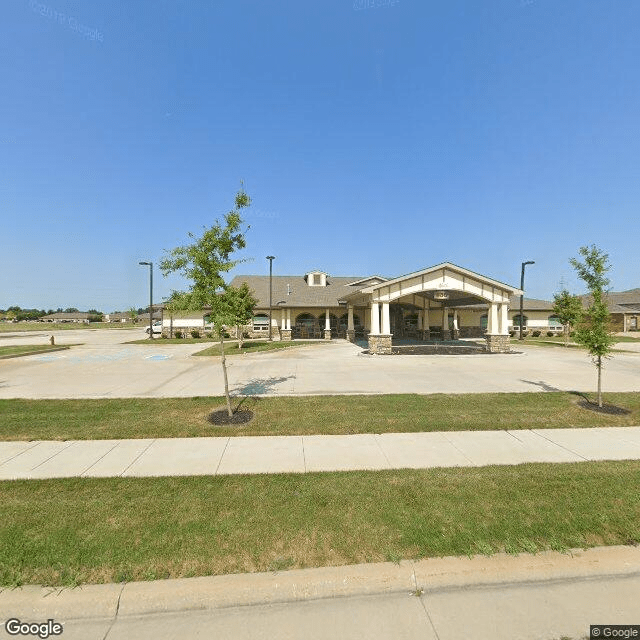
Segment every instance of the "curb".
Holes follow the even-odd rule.
[[[617,546],[574,550],[564,553],[549,551],[534,555],[524,554],[515,556],[502,553],[490,556],[430,558],[422,560],[294,570],[283,572],[240,574],[117,584],[88,585],[71,589],[31,586],[0,590],[0,610],[11,616],[28,616],[34,619],[68,620],[94,618],[115,618],[169,612],[205,610],[321,599],[396,593],[419,595],[472,587],[555,582],[640,575],[640,547]]]

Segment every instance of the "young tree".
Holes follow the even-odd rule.
[[[138,312],[136,308],[132,307],[127,310],[127,315],[133,324],[137,323]]]
[[[591,297],[591,302],[578,324],[575,334],[575,338],[578,343],[586,346],[597,369],[597,394],[598,406],[602,408],[601,376],[602,370],[602,359],[610,356],[612,346],[615,340],[610,330],[609,321],[610,314],[605,301],[605,289],[608,285],[609,281],[605,274],[610,268],[608,261],[608,254],[604,253],[594,245],[584,246],[578,250],[585,262],[572,257],[570,262],[576,271],[580,279],[585,282]]]
[[[579,296],[570,294],[568,290],[563,287],[560,292],[554,294],[554,304],[553,311],[563,326],[564,340],[565,347],[568,347],[569,335],[572,328],[577,324],[581,317],[582,313],[582,303]]]
[[[231,310],[235,319],[236,333],[238,340],[238,348],[242,350],[244,339],[243,332],[243,328],[246,324],[250,323],[253,317],[253,311],[258,301],[253,296],[247,284],[243,283],[240,287],[228,287],[226,293]]]
[[[160,268],[164,275],[174,272],[180,272],[191,284],[189,290],[180,296],[183,302],[192,310],[201,310],[207,306],[211,308],[210,316],[221,345],[221,358],[227,407],[229,418],[233,415],[229,393],[224,344],[224,325],[233,326],[237,324],[234,306],[226,292],[229,288],[222,276],[244,260],[232,260],[233,253],[245,247],[245,240],[240,211],[250,205],[250,199],[242,187],[236,194],[234,208],[224,216],[224,226],[218,221],[210,228],[205,230],[200,238],[188,233],[193,243],[172,249],[160,262]]]

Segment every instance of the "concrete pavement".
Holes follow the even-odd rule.
[[[466,393],[542,391],[595,389],[595,369],[586,354],[580,350],[549,347],[516,346],[522,353],[467,355],[408,355],[368,356],[357,346],[342,340],[283,351],[236,355],[228,358],[230,384],[233,395],[312,395],[317,394]],[[159,339],[151,345],[130,345],[123,342],[145,337],[142,329],[123,330],[86,330],[66,331],[56,334],[56,344],[85,343],[70,350],[0,361],[0,398],[102,398],[125,397],[181,397],[222,395],[224,387],[219,358],[192,356],[207,345],[200,344],[168,345]],[[605,391],[640,391],[640,352],[618,353],[604,364],[603,387]],[[30,344],[45,344],[47,335],[12,337]]]
[[[602,428],[451,432],[289,436],[257,436],[157,439],[0,442],[0,480],[66,477],[130,477],[310,472],[400,468],[469,467],[492,465],[510,465],[531,462],[577,462],[589,460],[640,459],[640,427],[607,427]]]
[[[559,640],[560,636],[575,639],[588,637],[590,624],[640,624],[640,547],[605,547],[557,553],[438,558],[413,561],[297,570],[275,573],[246,574],[122,584],[88,585],[70,589],[27,587],[0,591],[0,621],[12,617],[28,622],[51,619],[64,625],[64,640],[92,640],[202,638],[244,639],[291,638],[325,640],[338,638],[379,640],[411,638],[434,640]],[[0,638],[11,637],[2,629]]]

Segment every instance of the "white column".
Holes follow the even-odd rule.
[[[449,329],[448,322],[448,310],[443,303],[442,310],[442,327],[443,331],[445,331]]]
[[[281,310],[281,329],[284,330],[286,329],[286,312],[284,308],[282,309]]]
[[[454,310],[453,321],[453,328],[454,330],[458,330],[459,328],[459,324],[458,311],[456,310]]]
[[[347,327],[348,331],[353,331],[354,329],[353,305],[348,305],[348,325]]]
[[[429,300],[425,298],[424,301],[424,316],[423,327],[425,330],[429,330],[430,326],[430,321],[429,314],[430,304]]]
[[[508,306],[505,302],[499,305],[499,335],[508,335]]]
[[[423,321],[423,310],[419,310],[418,313],[417,328],[418,330],[422,330],[423,324],[422,319]]]
[[[325,316],[325,330],[330,330],[330,316],[329,309],[326,309]]]
[[[498,307],[497,303],[492,302],[490,305],[488,316],[487,335],[496,335],[499,329],[498,322]]]
[[[291,330],[291,311],[292,310],[288,309],[286,311],[286,328],[287,330]]]
[[[371,307],[371,324],[370,333],[376,335],[380,335],[380,323],[379,304],[374,302]]]
[[[382,307],[382,334],[388,335],[391,334],[390,323],[389,307],[389,303],[385,302]]]

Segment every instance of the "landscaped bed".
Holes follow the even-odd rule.
[[[211,436],[337,434],[550,428],[640,425],[640,393],[606,393],[605,403],[629,410],[627,414],[608,415],[586,410],[580,406],[585,396],[566,392],[533,392],[506,394],[464,394],[283,397],[249,397],[233,399],[233,408],[254,412],[254,420],[245,424],[215,427],[209,420],[212,412],[225,406],[224,398],[218,397],[148,399],[134,398],[122,399],[40,400],[8,399],[0,400],[0,440],[59,440],[82,439],[157,438]]]
[[[36,583],[54,585],[155,579],[347,564],[504,551],[512,553],[619,544],[637,544],[640,539],[640,461],[533,464],[505,467],[211,477],[22,480],[0,482],[0,585]]]
[[[11,345],[7,346],[0,346],[0,359],[18,357],[28,355],[32,355],[54,351],[66,350],[71,346],[78,346],[76,345],[64,345],[60,346],[52,345]]]

